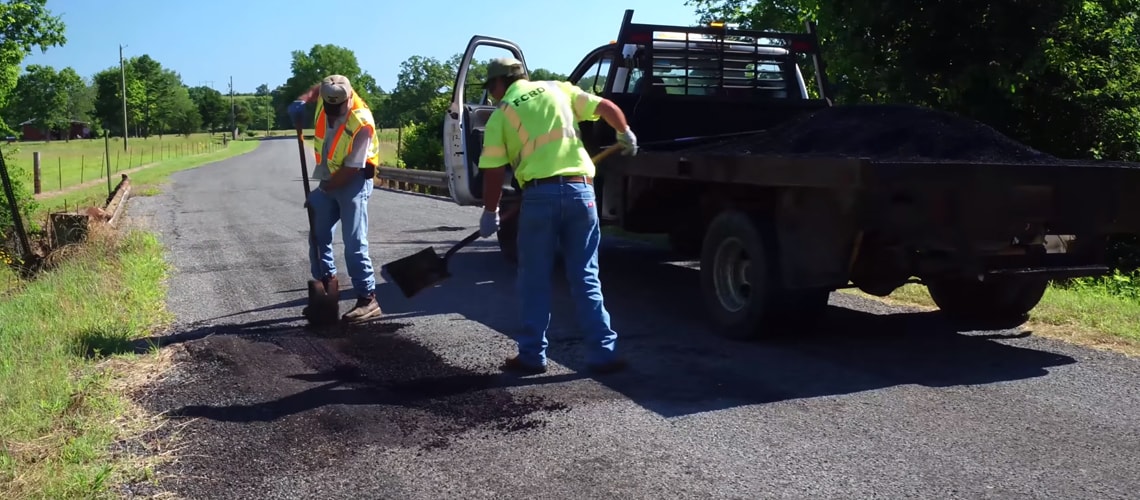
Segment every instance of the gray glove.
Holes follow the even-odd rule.
[[[491,212],[484,210],[480,220],[480,237],[486,238],[497,233],[500,220],[498,210]]]
[[[622,147],[622,155],[635,156],[638,151],[637,138],[628,126],[623,132],[619,132],[616,136],[617,141]]]

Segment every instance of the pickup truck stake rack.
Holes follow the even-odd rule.
[[[1042,296],[1050,279],[1103,274],[1106,237],[1119,233],[1140,234],[1140,164],[1062,160],[1029,148],[982,124],[946,113],[904,105],[833,106],[815,27],[809,22],[805,34],[708,27],[664,26],[634,23],[628,10],[614,42],[591,50],[571,73],[570,80],[586,90],[611,99],[624,110],[644,149],[635,158],[614,156],[600,164],[595,182],[603,222],[633,233],[666,233],[677,254],[700,260],[701,292],[711,318],[729,338],[748,338],[777,331],[781,320],[807,321],[821,315],[831,291],[851,286],[882,297],[917,276],[944,313],[973,327],[1008,327],[1021,323]],[[485,122],[494,107],[485,96],[471,98],[465,74],[478,48],[506,50],[526,65],[521,48],[507,40],[477,35],[470,41],[459,71],[443,132],[449,193],[460,206],[481,205],[482,177],[476,166]],[[579,123],[581,135],[592,155],[614,141],[614,131],[600,121]],[[502,254],[514,262],[517,228],[507,221],[498,234]],[[519,186],[509,177],[504,186],[504,210],[518,201]],[[811,64],[817,97],[811,96],[800,67]]]

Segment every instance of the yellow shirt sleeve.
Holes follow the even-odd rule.
[[[478,168],[483,169],[497,168],[508,164],[509,160],[504,131],[504,118],[501,110],[496,109],[488,119],[485,129],[481,154],[478,163]]]
[[[577,86],[565,81],[560,81],[559,86],[571,100],[574,114],[577,121],[596,121],[601,117],[596,114],[597,105],[602,101],[602,97],[587,92]]]

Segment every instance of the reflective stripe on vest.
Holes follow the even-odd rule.
[[[347,111],[347,116],[343,123],[336,129],[329,149],[330,153],[326,166],[330,173],[334,173],[343,165],[343,161],[352,150],[352,137],[358,131],[366,127],[373,130],[373,134],[366,159],[366,163],[379,166],[379,138],[371,118],[368,114],[368,108],[360,97],[354,94],[351,106]],[[323,112],[323,101],[317,100],[314,136],[314,153],[317,164],[321,164],[323,147],[327,126],[326,116]],[[341,143],[342,139],[346,139],[348,143]]]
[[[556,96],[560,95],[561,91],[555,82],[543,82],[543,86],[552,94],[559,108],[559,114],[562,124],[560,129],[549,131],[531,140],[529,133],[523,126],[521,118],[516,109],[504,101],[499,106],[504,115],[507,125],[514,129],[522,146],[515,158],[511,159],[512,168],[516,168],[537,149],[545,145],[562,140],[578,140],[574,110],[569,103]],[[487,149],[489,155],[497,154],[505,155],[505,148],[497,146]],[[579,105],[576,99],[575,105]]]

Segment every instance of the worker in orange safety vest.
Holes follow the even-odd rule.
[[[368,235],[368,204],[374,187],[373,180],[379,160],[379,143],[373,116],[363,99],[354,91],[348,79],[341,75],[333,75],[325,78],[289,106],[288,111],[295,123],[301,123],[305,116],[305,105],[318,97],[315,118],[314,146],[316,163],[311,177],[320,182],[307,200],[313,209],[316,246],[310,241],[311,274],[314,280],[322,280],[321,268],[328,270],[328,276],[337,274],[331,242],[336,223],[341,223],[345,262],[358,301],[341,319],[354,324],[383,314],[375,297],[375,276],[369,253]]]

